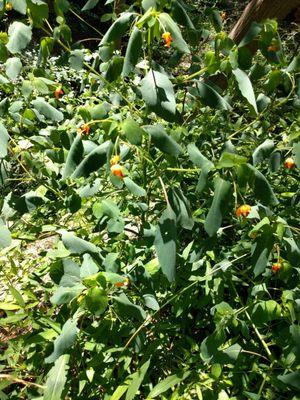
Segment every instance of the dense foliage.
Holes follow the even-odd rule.
[[[277,21],[254,22],[242,43],[236,44],[226,34],[227,15],[224,11],[202,6],[201,11],[181,0],[106,1],[106,13],[97,17],[110,28],[103,34],[88,22],[88,13],[96,12],[97,0],[89,0],[78,15],[67,0],[55,0],[52,5],[56,16],[49,15],[48,5],[43,0],[1,0],[1,17],[8,29],[0,33],[0,207],[1,211],[0,228],[0,399],[126,399],[252,399],[300,399],[300,249],[299,245],[300,89],[300,59],[297,54],[296,31],[290,31],[281,42]],[[89,28],[94,39],[72,41],[73,26],[67,24],[70,13]]]

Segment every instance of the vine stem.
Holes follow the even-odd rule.
[[[45,389],[45,386],[40,385],[33,382],[26,381],[22,379],[14,377],[13,375],[7,374],[0,374],[0,380],[4,380],[5,379],[9,380],[13,382],[22,384],[26,386],[34,386],[43,389]]]

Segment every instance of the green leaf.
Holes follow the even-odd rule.
[[[68,258],[62,260],[63,269],[63,273],[64,273],[59,282],[59,286],[67,287],[71,287],[76,286],[81,283],[80,270],[81,272],[81,270],[78,264],[77,264],[72,260]]]
[[[248,163],[247,162],[247,158],[236,154],[224,152],[222,154],[220,159],[216,166],[217,169],[225,168],[229,168],[236,167],[240,165]]]
[[[139,389],[143,381],[147,371],[150,365],[150,359],[142,365],[140,369],[136,370],[138,371],[131,375],[130,376],[131,382],[129,386],[127,391],[125,400],[133,400]]]
[[[8,131],[2,123],[0,123],[0,158],[2,158],[6,157],[7,153],[7,148],[9,137]]]
[[[173,43],[172,44],[175,49],[182,53],[190,53],[189,47],[183,38],[180,30],[177,24],[171,17],[169,14],[163,12],[158,15],[158,18],[161,26],[164,27],[164,31],[170,32],[173,39]]]
[[[84,254],[83,258],[83,262],[80,268],[80,277],[83,279],[92,275],[96,274],[99,270],[99,269],[97,265],[94,261],[90,254]]]
[[[219,109],[224,110],[231,110],[231,107],[229,103],[210,85],[206,83],[202,82],[197,82],[197,90],[195,91],[201,100],[203,104],[210,107]]]
[[[74,70],[79,71],[83,69],[84,55],[84,54],[83,50],[76,49],[76,50],[71,51],[70,54],[69,61],[71,68],[76,69]]]
[[[239,46],[239,47],[243,47],[250,43],[252,40],[258,36],[262,29],[262,25],[254,21],[253,21],[249,29],[243,39],[240,41]]]
[[[18,304],[21,308],[25,308],[26,304],[20,292],[14,287],[9,285],[9,289],[12,295]],[[0,228],[0,234],[1,232],[1,226]]]
[[[256,101],[254,92],[251,81],[246,73],[240,69],[237,68],[232,71],[237,81],[239,89],[242,95],[248,102],[252,109],[257,113],[258,113]]]
[[[293,144],[293,153],[295,161],[296,164],[299,169],[300,167],[300,142],[298,142]]]
[[[201,168],[201,172],[199,180],[196,189],[197,192],[201,192],[205,189],[207,182],[207,178],[210,171],[214,168],[214,164],[204,156],[202,154],[199,150],[195,145],[194,143],[190,143],[187,147],[188,154],[190,159],[193,163],[195,165]]]
[[[151,138],[155,146],[156,147],[163,152],[171,155],[177,157],[182,151],[182,149],[180,145],[170,136],[166,133],[162,125],[158,124],[151,126],[145,126],[144,129],[147,132],[151,135]]]
[[[142,31],[140,30],[136,27],[134,27],[129,39],[126,51],[125,58],[122,71],[122,75],[123,77],[127,76],[130,72],[134,70],[135,66],[138,62],[138,60],[140,56],[142,48]]]
[[[254,324],[258,326],[262,326],[264,324],[280,318],[281,316],[281,307],[276,301],[272,300],[268,300],[266,301],[260,301],[256,304],[255,304],[253,308],[251,317]]]
[[[124,132],[129,142],[135,145],[140,145],[142,142],[143,136],[145,133],[143,129],[133,120],[133,119],[129,118],[122,123],[122,129]]]
[[[85,299],[85,304],[87,309],[93,314],[97,316],[98,316],[104,313],[108,305],[108,298],[105,291],[101,288],[97,287],[92,287],[94,288],[90,288],[86,294]]]
[[[277,378],[278,379],[285,384],[293,388],[300,390],[300,371],[294,371],[296,372],[292,372],[285,375],[278,375]]]
[[[177,218],[177,223],[181,225],[184,228],[190,230],[193,228],[194,224],[191,211],[189,202],[185,196],[180,188],[174,187],[176,188],[172,188],[169,194],[169,199],[171,207],[175,213]]]
[[[132,303],[124,293],[122,293],[117,297],[113,297],[116,302],[117,302],[118,308],[119,311],[128,318],[128,317],[132,317],[140,321],[142,321],[146,318],[146,314],[142,307]]]
[[[64,117],[62,112],[58,111],[58,110],[48,103],[42,98],[40,97],[35,100],[31,101],[34,107],[37,111],[43,115],[48,119],[53,121],[58,122],[62,121]]]
[[[111,141],[107,141],[102,144],[98,146],[87,155],[81,162],[77,167],[71,176],[72,178],[87,177],[91,174],[90,173],[97,170],[106,163],[107,159],[107,154],[111,145]]]
[[[11,3],[13,7],[13,9],[24,15],[26,15],[26,9],[27,7],[26,0],[11,0]]]
[[[62,240],[64,245],[71,253],[72,254],[82,254],[86,253],[95,254],[99,255],[100,251],[98,247],[91,243],[78,237],[73,234],[69,232],[63,232],[62,235]]]
[[[105,45],[120,39],[122,37],[129,27],[132,21],[136,15],[135,13],[127,12],[125,12],[114,22],[105,34],[102,39],[99,46],[101,47]]]
[[[48,18],[49,14],[48,5],[44,2],[46,1],[38,0],[27,0],[27,4],[30,11],[30,12],[34,26],[41,27],[42,25],[44,20]]]
[[[112,200],[106,199],[96,203],[93,206],[93,215],[98,219],[100,219],[105,215],[111,218],[118,219],[121,214],[120,210],[116,203],[115,204]]]
[[[62,328],[61,334],[55,339],[53,352],[45,359],[45,363],[53,363],[73,345],[76,339],[79,330],[77,327],[77,320],[75,319],[68,319]]]
[[[62,393],[64,389],[67,378],[67,372],[69,359],[69,355],[61,355],[55,362],[54,366],[50,370],[47,375],[46,387],[44,393],[43,400],[61,400]]]
[[[82,140],[80,136],[81,135],[77,135],[72,143],[72,144],[67,156],[65,165],[62,174],[62,179],[66,179],[67,177],[71,176],[82,159],[83,155],[83,147]]]
[[[248,176],[249,181],[250,179],[250,184],[255,187],[254,188],[255,197],[264,203],[268,205],[271,204],[277,205],[279,202],[271,186],[263,174],[259,171],[253,166],[249,164],[247,164],[247,170],[249,171]]]
[[[213,201],[205,220],[204,227],[207,233],[211,236],[215,235],[218,230],[221,226],[222,220],[227,208],[228,208],[228,204],[232,195],[231,188],[231,184],[227,181],[223,180],[222,178],[218,177],[215,181],[214,186],[215,184],[215,189]]]
[[[253,165],[255,166],[261,162],[270,155],[274,147],[274,141],[269,139],[266,139],[264,142],[255,149],[252,155]]]
[[[8,53],[7,49],[5,45],[1,40],[0,43],[0,61],[4,63],[4,61],[5,63],[8,57]]]
[[[9,230],[6,226],[2,225],[0,225],[0,250],[1,250],[6,247],[10,246],[11,242],[11,235]]]
[[[172,16],[179,24],[187,27],[192,30],[195,30],[195,27],[189,16],[186,11],[182,4],[177,0],[173,0],[171,3]]]
[[[126,384],[121,384],[123,385],[119,385],[113,393],[109,400],[119,400],[127,390],[128,389],[128,385]]]
[[[149,110],[155,112],[159,116],[164,119],[168,121],[174,121],[176,113],[176,105],[175,96],[172,83],[166,75],[159,72],[151,69],[144,78],[141,82],[141,90],[142,96]]]
[[[176,215],[169,205],[161,216],[159,220],[156,232],[154,243],[158,258],[162,271],[171,283],[175,278],[176,262]]]
[[[176,385],[177,385],[184,380],[190,375],[190,372],[186,372],[181,375],[177,374],[172,375],[160,381],[151,391],[147,399],[148,400],[150,400],[156,397],[165,392]]]
[[[13,54],[18,53],[25,49],[31,40],[32,36],[32,31],[31,27],[26,25],[21,22],[15,21],[10,25],[8,30],[9,40],[7,44],[7,49]]]
[[[99,0],[88,0],[82,9],[82,11],[87,11],[93,9],[99,2]]]
[[[5,64],[6,70],[6,75],[12,80],[16,79],[21,71],[22,67],[22,63],[18,57],[11,57],[13,58],[8,58]]]
[[[50,299],[51,303],[55,305],[67,304],[80,295],[81,293],[85,288],[86,287],[80,284],[72,287],[59,287],[54,294]]]
[[[141,187],[134,182],[128,177],[125,177],[123,180],[125,184],[125,185],[130,192],[131,193],[135,196],[139,197],[146,196],[146,192],[144,188]]]
[[[254,273],[255,277],[263,273],[267,265],[274,243],[273,231],[270,225],[264,224],[262,228],[262,233],[256,238],[255,242],[252,247],[252,263],[254,267]]]

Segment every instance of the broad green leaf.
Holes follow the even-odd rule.
[[[58,110],[48,103],[42,98],[40,97],[35,100],[31,101],[34,107],[37,111],[43,115],[48,119],[53,121],[58,122],[62,121],[64,117],[62,112]]]
[[[143,364],[140,369],[138,369],[135,373],[130,376],[131,382],[129,385],[126,395],[125,400],[133,400],[135,397],[143,381],[147,371],[150,365],[150,360],[149,360]]]
[[[87,292],[85,298],[85,304],[87,309],[93,314],[97,316],[98,316],[105,312],[106,309],[108,305],[108,298],[106,292],[102,288],[96,287],[91,287]]]
[[[21,60],[17,57],[11,57],[13,58],[8,58],[5,64],[6,70],[6,75],[12,80],[16,79],[21,71],[22,68],[22,64]]]
[[[67,287],[71,287],[76,286],[81,283],[81,279],[80,274],[81,270],[78,264],[76,263],[72,260],[68,258],[66,258],[62,260],[63,269],[63,273],[64,273],[59,282],[59,286]]]
[[[162,125],[158,124],[151,126],[146,126],[145,125],[144,130],[149,133],[153,142],[155,146],[156,147],[163,152],[171,155],[176,157],[182,152],[182,148],[181,147],[171,136],[166,133]]]
[[[155,8],[156,6],[156,0],[142,0],[142,6],[145,11],[146,11],[152,7]]]
[[[229,168],[236,167],[240,165],[248,163],[247,162],[247,158],[236,154],[224,152],[222,154],[220,159],[216,166],[217,169],[225,168]]]
[[[160,381],[151,391],[148,397],[147,396],[147,400],[150,400],[156,397],[165,392],[176,385],[177,385],[184,380],[190,375],[190,372],[184,372],[182,375],[176,374],[169,376],[166,378]]]
[[[252,155],[253,165],[255,166],[261,162],[267,157],[269,156],[272,151],[274,147],[274,141],[269,139],[266,139],[264,142],[255,149]]]
[[[128,389],[128,385],[126,384],[121,384],[123,385],[119,385],[113,393],[109,400],[120,400],[123,395],[127,390]]]
[[[93,9],[99,2],[99,0],[88,0],[82,9],[82,11],[87,11]]]
[[[5,45],[1,40],[0,43],[0,62],[6,62],[6,61],[8,57],[8,53],[7,49]]]
[[[269,300],[265,301],[260,301],[256,304],[255,304],[253,308],[251,317],[254,324],[258,326],[262,326],[264,324],[269,322],[280,318],[281,314],[281,307],[276,301],[272,300]]]
[[[277,378],[278,379],[282,382],[290,387],[295,388],[298,390],[300,390],[300,371],[294,371],[296,372],[291,372],[285,375],[278,375]]]
[[[250,80],[247,74],[242,70],[238,68],[232,71],[237,81],[239,89],[242,95],[248,102],[255,112],[258,113],[256,101],[254,92],[251,81]]]
[[[21,308],[25,308],[26,304],[21,293],[14,287],[10,285],[9,284],[9,289],[12,295],[18,304]],[[1,233],[1,226],[0,228],[0,235]],[[1,242],[1,238],[0,240]]]
[[[187,147],[188,154],[190,159],[193,163],[195,165],[201,168],[201,172],[199,180],[196,189],[196,191],[201,193],[205,188],[207,183],[207,178],[210,171],[214,168],[214,164],[204,156],[203,155],[195,145],[194,143],[190,143]]]
[[[61,355],[55,362],[54,366],[50,370],[47,375],[46,387],[44,393],[43,400],[61,400],[62,393],[64,389],[66,383],[67,377],[67,372],[69,359],[69,355]]]
[[[143,136],[145,133],[143,129],[133,120],[133,119],[129,118],[122,123],[122,129],[124,132],[129,142],[135,145],[140,145],[142,142]]]
[[[116,219],[120,217],[121,213],[119,208],[116,203],[115,204],[112,200],[106,199],[96,203],[93,206],[93,214],[97,219],[101,219],[104,215],[108,216],[108,217]]]
[[[99,270],[98,266],[90,255],[91,254],[84,254],[83,258],[83,262],[80,268],[80,277],[83,279],[92,275],[96,274]]]
[[[9,229],[4,225],[0,225],[0,250],[1,250],[6,247],[10,246],[11,242],[11,235]]]
[[[214,182],[215,189],[213,201],[205,220],[204,227],[207,233],[211,236],[215,235],[218,230],[221,226],[223,217],[224,216],[232,195],[231,186],[230,182],[226,181],[219,177]]]
[[[125,184],[125,185],[129,191],[131,193],[135,196],[140,197],[146,196],[146,192],[144,188],[143,188],[138,185],[128,177],[125,177],[123,180]]]
[[[13,7],[13,9],[24,15],[26,14],[26,9],[27,7],[26,0],[10,0],[11,3]]]
[[[63,232],[62,235],[62,241],[64,245],[71,253],[72,254],[82,254],[86,253],[95,254],[99,255],[100,251],[98,247],[91,243],[76,236],[72,233],[68,232]]]
[[[206,337],[202,342],[200,348],[201,353],[201,357],[206,363],[210,363],[218,353],[219,352],[218,348],[225,342],[225,334],[223,329],[220,329],[215,331],[210,335]]]
[[[274,240],[272,228],[268,224],[263,225],[262,232],[256,239],[252,247],[252,263],[254,267],[254,275],[257,276],[264,272],[268,262],[274,244]]]
[[[144,100],[149,110],[155,112],[159,116],[164,119],[168,121],[174,121],[176,113],[176,103],[174,91],[172,83],[166,75],[159,72],[151,69],[144,78],[141,82],[141,92]]]
[[[22,214],[29,212],[31,212],[41,205],[42,205],[44,201],[43,198],[37,195],[33,192],[29,192],[24,195],[20,197],[16,196],[11,196],[11,199],[9,200],[9,204],[11,208],[17,211]]]
[[[193,220],[189,202],[185,196],[180,188],[174,187],[176,188],[171,189],[170,193],[169,194],[169,198],[170,204],[177,217],[177,223],[181,225],[184,228],[190,230],[193,228],[194,222]]]
[[[147,307],[155,311],[159,310],[160,307],[154,295],[150,294],[144,294],[143,297],[145,304]]]
[[[255,187],[254,188],[255,197],[260,200],[264,203],[268,205],[271,204],[277,205],[279,202],[271,186],[265,176],[253,166],[249,164],[247,164],[248,176],[249,181],[250,179],[250,184]]]
[[[83,156],[83,147],[82,140],[80,136],[81,135],[77,135],[72,143],[72,144],[67,156],[65,165],[62,174],[62,179],[64,179],[72,175],[72,174],[81,161]]]
[[[111,141],[107,141],[102,144],[98,146],[85,157],[80,163],[75,170],[71,176],[72,178],[87,177],[93,172],[97,170],[105,164],[107,160],[107,154],[109,149],[111,145]]]
[[[31,40],[32,36],[32,31],[31,27],[26,25],[21,22],[17,21],[15,21],[10,25],[8,30],[9,40],[7,44],[7,49],[13,54],[19,53],[20,52],[27,47],[27,46]]]
[[[68,319],[62,328],[61,334],[55,339],[54,343],[54,347],[53,351],[45,360],[46,363],[53,363],[73,345],[76,339],[77,334],[79,330],[77,327],[77,320],[75,319]]]
[[[262,29],[262,25],[254,21],[253,21],[249,29],[246,34],[242,39],[239,44],[239,47],[241,47],[245,46],[258,36]]]
[[[127,76],[130,72],[134,70],[135,66],[138,62],[142,49],[142,31],[140,30],[136,27],[134,27],[129,39],[126,51],[125,56],[122,72],[123,77]]]
[[[71,67],[77,71],[79,71],[83,69],[84,55],[84,54],[83,50],[77,49],[70,52],[69,62]]]
[[[230,104],[210,85],[206,83],[202,82],[197,82],[197,87],[195,91],[195,93],[200,99],[205,106],[207,106],[223,110],[230,110],[231,108]]]
[[[194,30],[196,28],[195,27],[188,14],[180,1],[176,0],[173,0],[171,3],[172,16],[179,24],[187,27],[190,29]]]
[[[154,243],[160,266],[164,275],[168,278],[169,282],[175,281],[176,261],[176,215],[169,205],[160,217],[156,231],[155,239]]]
[[[59,287],[50,299],[51,303],[56,305],[67,304],[80,295],[81,293],[85,288],[86,287],[80,284],[72,287],[62,287],[64,286]]]
[[[27,4],[30,11],[30,12],[34,26],[41,27],[43,23],[44,20],[48,18],[49,14],[48,5],[45,1],[39,0],[27,0]]]
[[[177,24],[171,17],[169,14],[163,12],[158,15],[158,18],[161,26],[163,27],[164,31],[170,32],[173,39],[172,46],[180,52],[183,53],[190,53],[190,51],[187,44],[183,38],[180,30]]]
[[[102,39],[99,46],[101,47],[105,45],[120,39],[125,33],[129,27],[133,20],[136,15],[135,13],[127,12],[125,12],[114,22],[105,34]]]
[[[298,143],[294,143],[293,148],[293,153],[295,161],[296,164],[299,169],[300,167],[300,142],[296,142]]]
[[[0,158],[2,158],[6,157],[7,153],[7,148],[9,137],[8,131],[2,123],[0,123]]]
[[[287,258],[294,266],[298,266],[299,265],[300,253],[300,248],[293,237],[287,237],[289,238],[284,237],[283,239],[286,244],[287,250]]]
[[[131,302],[124,292],[117,297],[113,297],[113,298],[117,303],[118,309],[121,313],[122,315],[126,316],[126,318],[132,317],[140,321],[142,321],[146,318],[146,314],[142,307],[139,306]]]

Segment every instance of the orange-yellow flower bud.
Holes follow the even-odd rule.
[[[122,167],[118,164],[114,164],[116,165],[112,165],[110,171],[111,169],[111,173],[115,176],[119,177],[121,179],[125,178],[124,177],[124,173],[123,175]]]
[[[118,164],[119,160],[120,162],[120,156],[118,155],[113,156],[110,160],[110,165],[112,166],[116,164]]]
[[[223,13],[222,11],[220,15],[222,20],[224,21],[226,19],[227,15],[227,14],[224,10]]]
[[[6,3],[5,7],[6,11],[11,11],[13,7],[11,3],[9,2],[7,3]]]
[[[236,216],[238,217],[243,216],[245,219],[248,216],[251,210],[251,206],[250,206],[246,204],[244,204],[237,208],[236,212]]]
[[[57,88],[56,89],[54,93],[57,100],[58,99],[59,99],[62,94],[63,96],[64,92],[65,91],[63,91],[61,86]]]
[[[121,287],[126,286],[124,287],[128,287],[130,283],[129,277],[128,279],[127,277],[123,280],[125,281],[119,282],[114,283],[114,286],[118,288]]]
[[[287,158],[284,162],[284,167],[288,169],[291,169],[295,168],[296,165],[294,159],[292,158]]]
[[[165,47],[170,47],[173,40],[173,39],[170,32],[164,32],[162,35],[162,39],[163,39],[165,43]]]
[[[274,263],[272,266],[272,270],[275,274],[276,273],[281,269],[282,265],[281,263]]]

